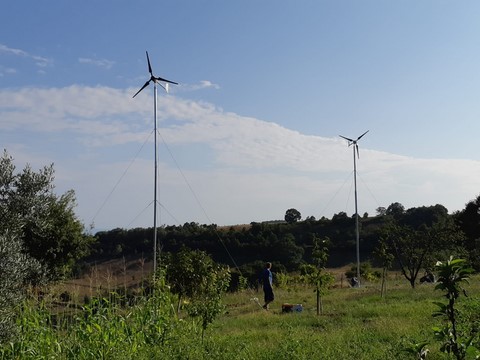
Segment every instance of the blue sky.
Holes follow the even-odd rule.
[[[158,99],[160,223],[179,224],[189,221],[226,225],[283,218],[287,208],[295,207],[305,216],[329,217],[340,211],[354,214],[352,149],[338,135],[355,138],[367,130],[371,130],[361,141],[358,171],[359,212],[374,214],[377,207],[399,202],[407,207],[442,204],[453,213],[479,194],[480,154],[478,150],[480,75],[480,3],[473,1],[173,1],[60,1],[36,2],[19,0],[4,6],[0,15],[0,145],[12,155],[19,170],[28,163],[37,168],[54,162],[58,193],[74,188],[78,199],[77,214],[87,226],[93,223],[96,229],[152,225],[153,165],[153,86],[147,88],[133,100],[132,96],[148,78],[145,51],[149,52],[154,74],[180,83],[167,94],[160,88]]]

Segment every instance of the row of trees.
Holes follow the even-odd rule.
[[[212,255],[215,261],[233,266],[237,266],[254,281],[258,270],[266,260],[274,262],[275,268],[279,271],[298,271],[303,264],[310,264],[314,262],[315,241],[319,238],[328,239],[330,256],[325,266],[331,267],[345,265],[355,261],[355,218],[339,212],[330,219],[323,218],[318,220],[310,216],[302,222],[299,212],[294,209],[288,209],[285,218],[292,214],[293,221],[285,222],[252,223],[248,226],[238,227],[220,228],[215,225],[202,225],[195,223],[186,223],[180,226],[167,226],[160,229],[158,233],[163,252],[176,252],[183,247],[202,250]],[[360,219],[361,233],[360,243],[361,259],[386,268],[393,266],[401,270],[407,280],[414,286],[422,272],[431,270],[436,259],[451,255],[469,258],[475,268],[480,269],[479,251],[480,219],[476,210],[480,201],[477,199],[467,205],[466,210],[450,215],[444,206],[439,205],[406,209],[399,203],[394,203],[387,207],[377,209],[377,215],[372,217],[365,216]],[[111,231],[97,233],[98,240],[93,253],[95,257],[111,257],[135,253],[151,254],[152,229],[116,229]],[[477,224],[476,229],[471,223]]]

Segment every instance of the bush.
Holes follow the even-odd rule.
[[[377,280],[381,277],[381,273],[377,271],[374,271],[370,262],[362,262],[360,265],[360,276],[364,279],[371,282]],[[352,265],[350,269],[351,270],[346,271],[344,275],[348,278],[351,278],[356,277],[356,266]]]

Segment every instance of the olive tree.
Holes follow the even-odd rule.
[[[30,281],[32,274],[42,274],[42,268],[40,263],[23,252],[21,242],[18,237],[9,232],[0,235],[0,344],[8,340],[15,332],[15,306],[19,305],[23,299],[25,294],[24,287],[26,283]]]
[[[55,193],[53,164],[34,171],[28,163],[21,172],[17,172],[12,158],[5,149],[3,154],[0,158],[0,235],[11,234],[15,236],[20,243],[22,252],[39,261],[48,271],[51,278],[56,279],[68,274],[77,260],[81,258],[87,254],[92,237],[84,234],[83,224],[79,221],[74,212],[76,204],[75,192],[71,190],[59,196]]]
[[[15,331],[14,321],[15,307],[20,304],[26,292],[27,285],[40,285],[49,278],[54,279],[67,274],[76,260],[86,254],[91,237],[83,235],[83,226],[74,214],[75,198],[73,190],[58,197],[54,192],[54,174],[53,165],[44,167],[36,172],[27,164],[22,172],[17,172],[12,158],[5,149],[0,159],[0,342],[7,340]]]

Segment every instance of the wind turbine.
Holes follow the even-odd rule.
[[[154,207],[153,222],[154,234],[153,241],[154,249],[153,247],[154,255],[154,279],[156,274],[157,262],[157,196],[158,168],[157,143],[157,83],[168,93],[168,83],[178,85],[178,83],[159,77],[155,77],[152,70],[148,53],[146,50],[146,54],[148,66],[148,70],[150,74],[150,79],[134,94],[132,98],[134,98],[144,89],[152,82],[154,86]]]
[[[356,162],[357,156],[359,159],[359,151],[358,142],[363,136],[369,132],[369,129],[355,140],[339,135],[339,136],[348,141],[348,146],[353,146],[353,150],[354,172],[354,180],[355,208],[356,230],[356,246],[357,268],[357,276],[358,286],[360,286],[360,261],[359,238],[359,224],[358,207],[357,192],[356,169]]]

